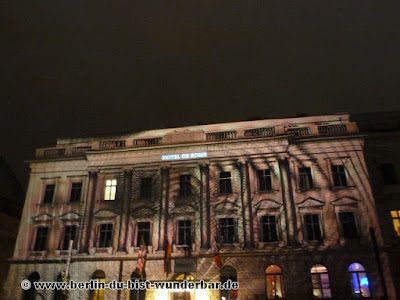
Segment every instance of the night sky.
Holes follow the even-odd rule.
[[[35,148],[55,145],[57,137],[112,134],[149,129],[215,122],[236,121],[257,117],[262,118],[295,116],[300,113],[315,114],[341,112],[366,112],[400,110],[400,1],[220,1],[212,0],[152,1],[69,1],[34,1],[4,0],[0,9],[1,55],[0,122],[1,154],[9,163],[25,188],[27,181],[28,169],[24,161],[33,158]]]

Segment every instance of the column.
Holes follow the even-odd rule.
[[[119,236],[118,251],[124,251],[126,248],[126,236],[128,230],[129,214],[129,204],[131,195],[132,179],[132,169],[124,170],[123,191],[123,194],[121,198],[122,202],[120,205],[121,216],[120,219],[120,225]]]
[[[286,231],[288,244],[292,244],[298,239],[297,226],[297,221],[293,196],[293,191],[291,181],[290,168],[289,163],[287,158],[279,158],[279,166],[281,181],[282,198],[283,202],[285,219],[286,225]]]
[[[209,170],[209,166],[207,163],[203,163],[199,166],[200,168],[201,179],[200,194],[200,219],[201,229],[200,227],[201,233],[201,248],[210,248],[210,237],[211,233],[210,222],[211,224],[210,215],[210,201]]]
[[[98,174],[96,171],[89,171],[89,180],[85,205],[84,213],[80,228],[81,233],[82,233],[80,241],[80,252],[89,252],[89,243],[90,235],[92,224],[92,215],[95,203],[95,199],[97,186]]]
[[[159,222],[159,232],[158,249],[163,250],[166,244],[168,235],[168,224],[169,202],[170,174],[170,170],[169,166],[164,166],[166,167],[161,167],[161,195],[160,199]]]

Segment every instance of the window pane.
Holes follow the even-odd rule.
[[[336,165],[338,166],[332,166],[332,171],[334,183],[334,186],[339,187],[347,186],[347,179],[344,166],[340,165]]]
[[[181,175],[180,178],[180,187],[179,192],[180,196],[187,196],[191,195],[191,175],[185,174],[187,175]]]
[[[115,179],[111,179],[113,180],[106,180],[105,190],[104,195],[104,200],[115,200],[116,198],[116,194],[117,180]]]
[[[271,190],[272,188],[271,179],[270,170],[258,170],[257,174],[258,176],[259,187],[259,191],[264,191]]]
[[[43,203],[53,203],[54,194],[55,188],[55,184],[47,184],[45,188],[45,192],[43,200]]]
[[[141,178],[141,184],[140,197],[143,198],[150,198],[152,194],[152,178],[150,177],[146,177],[148,178]]]
[[[341,212],[343,213],[339,213],[339,217],[342,228],[344,238],[351,239],[358,238],[358,233],[355,220],[354,213],[352,212]]]
[[[320,222],[319,215],[317,214],[309,214],[311,215],[306,215],[305,214],[304,219],[306,230],[306,235],[308,240],[321,240],[322,238],[322,234],[320,226]]]
[[[299,187],[301,190],[305,190],[313,188],[313,183],[312,178],[311,169],[306,167],[301,167],[303,168],[299,168]]]
[[[232,192],[231,179],[231,173],[229,172],[221,172],[220,175],[219,185],[221,195],[222,194],[226,193],[230,193]]]
[[[277,220],[275,216],[263,216],[261,220],[262,222],[263,238],[263,242],[271,242],[276,241],[278,240],[277,227]]]
[[[220,220],[220,224],[221,242],[224,243],[234,243],[236,239],[235,234],[235,222],[233,218],[221,218]]]
[[[136,245],[139,246],[143,244],[148,245],[150,244],[150,222],[139,222],[138,225],[138,230],[137,241]]]
[[[99,242],[99,246],[100,248],[104,247],[108,247],[112,246],[111,243],[112,236],[113,226],[112,224],[101,224],[100,227]]]
[[[76,237],[76,232],[77,226],[73,225],[71,226],[66,226],[65,228],[63,244],[62,250],[68,250],[69,248],[69,244],[70,240],[72,240],[74,241]]]
[[[80,183],[72,183],[71,190],[70,198],[70,202],[79,202],[81,197],[82,183],[78,182]]]
[[[393,184],[397,184],[397,177],[395,171],[394,165],[390,163],[383,163],[385,164],[381,164],[381,170],[383,178],[384,184],[389,184],[387,185]]]
[[[48,228],[46,227],[38,227],[37,230],[36,239],[34,249],[36,251],[42,251],[46,250],[47,238],[48,232]]]

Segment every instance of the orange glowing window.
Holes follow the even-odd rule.
[[[400,238],[400,210],[392,210],[391,213],[391,215],[393,223],[394,229],[398,237],[399,236]]]

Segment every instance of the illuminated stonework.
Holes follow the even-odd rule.
[[[20,287],[21,279],[55,281],[66,267],[68,241],[73,238],[70,277],[76,281],[88,281],[93,278],[105,282],[138,278],[154,281],[176,280],[239,281],[239,291],[198,290],[182,291],[159,289],[131,293],[127,290],[70,291],[70,299],[93,299],[94,295],[108,299],[248,299],[301,299],[324,298],[347,299],[353,296],[370,296],[378,300],[383,294],[381,279],[387,282],[390,299],[395,299],[388,262],[383,258],[383,275],[378,272],[369,229],[374,227],[378,246],[383,245],[363,155],[363,137],[347,114],[334,115],[215,124],[147,131],[108,138],[81,138],[59,139],[55,147],[38,149],[34,160],[30,162],[31,172],[22,221],[7,283],[7,299],[29,299],[31,291],[23,293]],[[53,291],[39,291],[45,300],[56,296]]]

